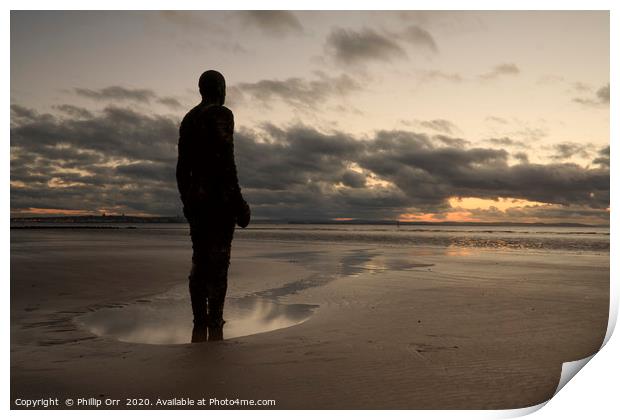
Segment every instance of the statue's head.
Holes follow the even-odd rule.
[[[199,90],[202,98],[208,102],[215,103],[220,105],[224,104],[226,93],[226,87],[225,80],[222,74],[214,70],[210,70],[203,72],[199,79]]]

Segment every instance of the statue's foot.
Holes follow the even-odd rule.
[[[207,341],[207,335],[208,329],[207,325],[195,324],[194,325],[192,332],[191,342],[194,343],[204,342]]]
[[[219,341],[223,340],[223,326],[225,322],[222,318],[219,320],[215,320],[210,322],[208,328],[208,341]]]

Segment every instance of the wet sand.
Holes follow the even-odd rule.
[[[103,310],[117,315],[180,293],[185,287],[190,257],[189,238],[175,234],[158,240],[147,240],[140,231],[11,231],[11,398],[74,398],[205,398],[276,399],[276,408],[333,409],[401,408],[406,409],[497,409],[532,406],[551,398],[559,381],[562,362],[584,358],[600,348],[607,325],[609,282],[609,254],[562,252],[499,251],[452,247],[409,247],[249,240],[240,236],[234,241],[229,283],[230,302],[249,298],[281,305],[314,305],[309,318],[287,328],[200,344],[149,344],[121,341],[114,334],[96,335],[78,319]],[[171,322],[184,317],[170,310]],[[158,316],[167,310],[160,306]]]

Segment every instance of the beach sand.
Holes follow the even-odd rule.
[[[215,342],[159,345],[122,342],[111,336],[97,336],[75,320],[96,310],[148,304],[163,294],[185,289],[190,260],[190,243],[187,235],[168,235],[163,241],[147,240],[139,231],[13,230],[11,234],[11,397],[13,409],[16,398],[149,398],[153,403],[158,398],[275,399],[277,409],[498,409],[529,407],[551,398],[558,384],[562,363],[590,356],[600,348],[607,326],[609,299],[609,254],[486,250],[466,248],[377,246],[370,244],[331,244],[248,240],[239,233],[233,245],[228,294],[231,301],[248,295],[281,303],[318,305],[305,322],[287,328]]]

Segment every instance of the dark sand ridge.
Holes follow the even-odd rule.
[[[93,240],[93,233],[77,231],[40,241],[41,232],[12,232],[11,267],[11,398],[59,397],[216,398],[276,399],[278,408],[518,408],[538,404],[552,396],[560,377],[561,362],[584,358],[600,348],[607,324],[609,280],[609,255],[484,251],[461,248],[407,248],[275,242],[239,241],[234,243],[230,280],[230,297],[239,297],[253,294],[283,302],[321,305],[309,320],[293,327],[214,343],[174,345],[127,344],[108,337],[97,337],[75,325],[73,318],[91,309],[147,300],[185,282],[190,253],[188,238],[136,244],[130,232],[95,233],[100,240]]]

